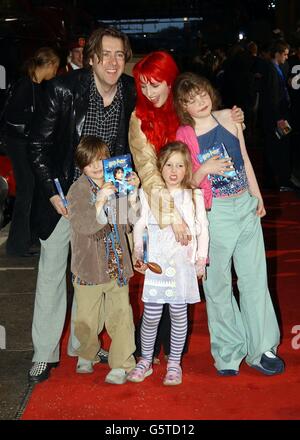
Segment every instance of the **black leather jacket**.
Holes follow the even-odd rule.
[[[41,99],[40,99],[34,115],[29,141],[29,154],[37,180],[37,186],[39,190],[38,201],[38,224],[40,224],[39,238],[47,239],[54,229],[60,217],[55,210],[49,200],[52,196],[57,194],[53,179],[58,177],[63,189],[66,194],[73,181],[74,171],[74,152],[79,142],[84,124],[89,102],[89,95],[91,76],[90,70],[80,69],[72,72],[66,76],[62,76],[49,81]],[[121,112],[119,128],[115,145],[112,146],[114,155],[129,153],[128,137],[129,119],[134,108],[136,95],[133,77],[124,74],[121,78],[123,86],[123,106]]]

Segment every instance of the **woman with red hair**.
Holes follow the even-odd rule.
[[[135,166],[141,180],[143,188],[150,200],[150,206],[161,228],[171,224],[177,240],[187,245],[189,232],[186,225],[182,223],[181,217],[175,209],[157,166],[157,152],[168,142],[175,140],[179,122],[174,107],[172,89],[179,70],[173,58],[167,52],[157,51],[151,53],[138,62],[134,67],[133,71],[137,92],[137,101],[136,108],[131,117],[129,132],[129,143]]]
[[[176,139],[176,132],[179,126],[179,121],[176,114],[173,102],[173,87],[175,80],[179,73],[179,69],[171,55],[163,51],[156,51],[147,55],[134,66],[133,71],[137,92],[137,101],[135,110],[132,114],[129,129],[129,143],[136,170],[140,178],[144,192],[147,197],[150,208],[161,228],[171,225],[177,241],[186,246],[191,238],[191,233],[174,204],[174,200],[167,189],[157,165],[157,154],[165,144]],[[166,319],[162,320],[160,325],[161,335],[168,335],[162,338],[169,342],[168,334],[170,325],[169,315],[166,313]],[[243,113],[240,109],[233,107],[232,116],[235,122],[243,122]],[[200,186],[205,188],[205,180]],[[139,340],[136,345],[139,346]]]
[[[129,143],[135,166],[141,180],[144,191],[148,197],[151,209],[161,228],[171,225],[177,241],[180,241],[182,245],[187,245],[190,238],[190,232],[187,226],[174,206],[174,202],[168,191],[157,167],[157,154],[166,143],[176,140],[176,132],[179,126],[179,121],[173,103],[173,86],[179,70],[172,56],[165,51],[156,51],[147,55],[134,66],[133,71],[137,92],[137,101],[135,110],[131,117],[129,131]],[[235,122],[243,122],[243,112],[235,106],[232,110],[232,117]],[[205,189],[205,180],[199,186]]]

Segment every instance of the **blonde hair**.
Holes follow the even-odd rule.
[[[192,187],[191,180],[192,182],[192,161],[191,157],[190,152],[186,144],[180,141],[173,141],[175,142],[170,142],[161,148],[158,154],[157,165],[160,172],[162,172],[163,167],[174,153],[181,153],[185,167],[185,175],[183,180],[181,184],[182,188],[186,188],[191,189]]]
[[[204,91],[210,96],[212,103],[212,110],[216,110],[220,104],[220,99],[218,93],[207,79],[196,74],[190,72],[186,72],[178,76],[175,82],[174,91],[174,105],[180,121],[181,125],[189,125],[193,127],[196,125],[193,119],[186,110],[186,106],[190,100],[194,98],[198,94]]]
[[[77,147],[75,154],[75,162],[81,171],[95,160],[99,159],[100,160],[105,159],[110,157],[110,153],[108,148],[106,144],[100,139],[95,136],[87,135],[89,136],[83,136],[80,141]]]
[[[50,63],[53,64],[59,64],[60,60],[58,55],[55,50],[49,47],[42,47],[35,52],[33,56],[26,61],[23,68],[31,80],[37,80],[36,74],[36,70],[38,67],[42,67]]]

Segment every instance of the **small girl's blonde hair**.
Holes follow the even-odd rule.
[[[191,180],[192,182],[192,161],[191,157],[190,152],[186,144],[180,141],[174,141],[168,143],[159,150],[158,156],[157,165],[160,172],[162,172],[163,167],[171,156],[175,153],[179,153],[182,155],[184,164],[186,170],[184,178],[181,184],[183,188],[191,189],[192,187]]]
[[[220,102],[220,98],[218,93],[207,79],[191,72],[186,72],[178,76],[175,82],[174,89],[174,102],[175,108],[179,118],[181,125],[189,125],[195,128],[195,123],[193,119],[186,110],[186,106],[190,100],[194,98],[198,94],[204,91],[210,96],[212,103],[212,110],[218,109]]]

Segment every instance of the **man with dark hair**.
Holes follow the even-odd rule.
[[[65,195],[73,181],[79,177],[80,171],[74,166],[74,152],[82,136],[91,135],[98,137],[108,145],[111,156],[129,153],[128,138],[129,119],[135,105],[135,91],[133,79],[124,74],[125,63],[132,57],[128,37],[114,28],[96,29],[85,44],[83,63],[84,69],[75,70],[68,75],[59,77],[50,82],[34,118],[29,147],[31,159],[39,187],[39,218],[41,247],[32,330],[32,335],[34,348],[33,365],[29,372],[29,381],[36,383],[48,379],[52,367],[56,366],[60,356],[59,347],[66,314],[66,271],[69,248],[70,234],[68,211],[57,192],[53,179],[58,177]]]
[[[271,183],[271,179],[276,181],[272,183],[278,189],[282,191],[291,190],[291,185],[290,181],[291,173],[290,139],[288,134],[279,135],[288,131],[288,123],[290,119],[290,98],[287,85],[287,81],[283,67],[288,58],[289,52],[289,45],[282,41],[277,41],[271,46],[270,51],[271,59],[266,67],[266,73],[263,79],[262,86],[262,117],[265,136],[265,178],[270,181],[264,183],[267,185]]]

